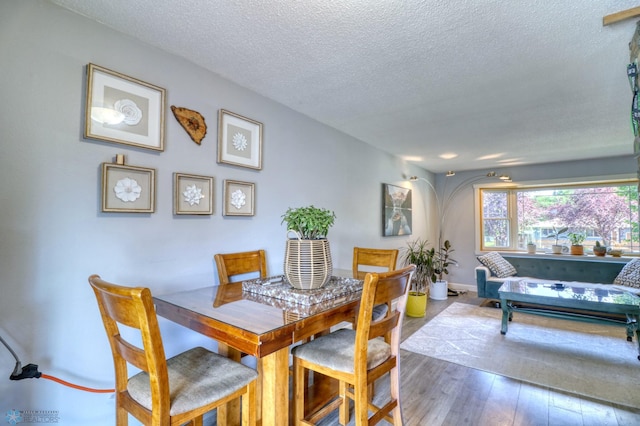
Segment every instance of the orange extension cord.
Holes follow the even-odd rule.
[[[46,379],[51,380],[58,383],[69,387],[88,392],[99,393],[115,393],[115,389],[96,389],[82,386],[70,383],[60,379],[43,373],[40,377]]]

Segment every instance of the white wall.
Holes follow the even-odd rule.
[[[112,358],[87,277],[94,272],[115,283],[149,286],[155,294],[214,284],[213,253],[266,248],[270,273],[282,272],[285,231],[280,219],[286,208],[312,204],[336,211],[337,221],[329,234],[335,268],[350,269],[353,245],[393,248],[404,246],[408,237],[381,238],[381,182],[409,186],[404,177],[417,174],[432,179],[428,172],[412,167],[402,161],[225,80],[178,57],[150,47],[46,2],[0,0],[0,286],[0,332],[24,363],[38,363],[41,372],[90,387],[109,388],[113,386]],[[166,148],[162,153],[121,145],[88,140],[82,138],[86,64],[91,62],[167,89]],[[114,419],[113,401],[109,395],[85,393],[43,379],[8,381],[15,363],[10,353],[0,346],[0,414],[10,410],[58,410],[61,425],[113,425]],[[100,168],[102,162],[111,162],[117,153],[124,153],[128,164],[156,168],[157,177],[157,204],[155,214],[100,213]],[[216,164],[217,112],[221,107],[264,123],[263,171]],[[215,211],[213,217],[172,216],[172,172],[200,174],[215,177]],[[256,216],[248,218],[222,218],[222,182],[225,178],[256,182]],[[192,142],[167,109],[171,104],[201,111],[209,127],[201,147]],[[197,343],[212,347],[211,341],[167,321],[160,320],[168,356]],[[428,236],[426,219],[420,209],[414,209],[414,236]],[[415,207],[427,204],[424,191],[413,191]]]

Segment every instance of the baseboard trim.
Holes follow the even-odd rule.
[[[477,292],[477,286],[473,285],[465,284],[451,283],[451,281],[448,285],[451,289],[460,291],[473,292]]]

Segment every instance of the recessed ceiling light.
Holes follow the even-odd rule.
[[[459,155],[455,153],[444,153],[439,155],[439,157],[443,159],[452,159],[457,157]]]
[[[401,156],[402,159],[406,161],[413,162],[418,162],[423,161],[423,157],[417,156]]]
[[[486,155],[476,158],[476,160],[481,160],[479,161],[493,159],[498,158],[504,155],[504,153],[498,153],[494,154],[490,154]]]

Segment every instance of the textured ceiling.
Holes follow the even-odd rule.
[[[631,93],[625,70],[630,56],[628,48],[637,18],[602,27],[603,16],[637,6],[637,2],[614,0],[582,0],[578,2],[550,0],[509,1],[491,0],[258,0],[50,0],[62,6],[150,44],[187,59],[226,78],[385,151],[409,159],[434,172],[625,155],[633,153],[633,136],[629,119]],[[447,153],[458,154],[451,160],[438,157]]]

